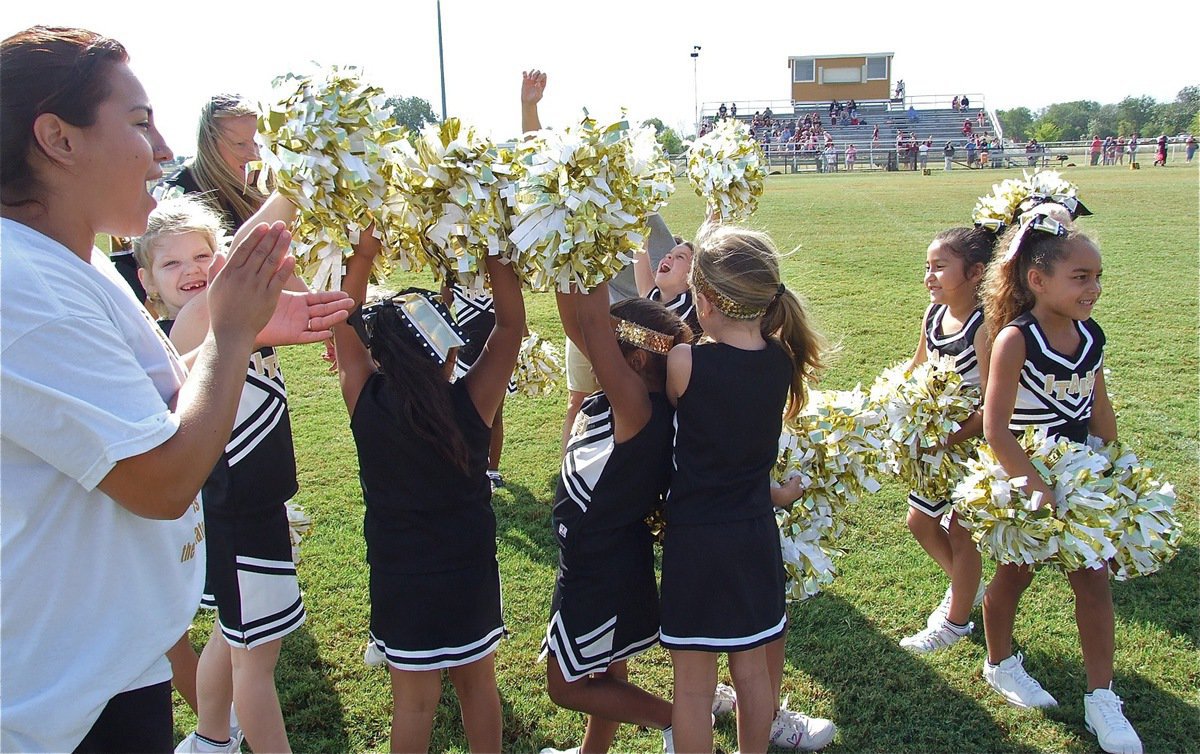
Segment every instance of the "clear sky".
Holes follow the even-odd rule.
[[[893,78],[904,78],[909,95],[982,94],[989,108],[1040,107],[1054,102],[1085,99],[1112,104],[1129,95],[1172,101],[1181,87],[1200,83],[1195,12],[1177,0],[1149,5],[1092,3],[1013,4],[1011,12],[964,1],[816,3],[807,0],[730,2],[630,0],[557,1],[442,0],[448,111],[503,140],[519,130],[519,72],[537,66],[550,74],[541,114],[544,126],[568,121],[586,106],[596,115],[614,114],[624,105],[637,120],[656,116],[680,130],[690,130],[694,108],[692,45],[701,45],[697,76],[700,101],[787,100],[790,95],[787,59],[793,55],[894,52]],[[396,95],[425,97],[440,114],[435,0],[393,0],[389,2],[269,2],[214,0],[151,3],[116,0],[60,0],[44,7],[38,2],[7,3],[0,30],[5,36],[36,23],[82,26],[119,39],[130,51],[133,66],[150,95],[161,129],[177,154],[194,153],[196,120],[202,103],[214,92],[239,91],[256,100],[267,94],[272,77],[317,63],[359,65],[370,81]]]

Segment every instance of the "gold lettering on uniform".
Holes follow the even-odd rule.
[[[204,523],[200,521],[194,528],[194,538],[195,543],[199,543],[203,541],[205,537]]]
[[[1089,371],[1081,378],[1079,374],[1072,374],[1070,380],[1056,380],[1053,375],[1047,375],[1044,380],[1043,391],[1048,394],[1053,394],[1056,399],[1061,400],[1065,399],[1068,393],[1080,396],[1088,396],[1093,392],[1095,381],[1095,369]]]
[[[189,561],[195,556],[196,546],[194,542],[189,542],[184,544],[182,549],[180,561],[181,563]]]
[[[255,356],[255,368],[258,373],[265,376],[269,379],[275,379],[279,373],[279,362],[276,354],[272,353],[265,358],[256,353]]]

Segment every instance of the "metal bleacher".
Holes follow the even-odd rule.
[[[847,146],[854,144],[858,153],[858,166],[862,168],[885,168],[890,153],[895,151],[898,135],[902,133],[919,141],[933,140],[928,154],[930,164],[941,165],[943,146],[949,141],[957,147],[956,160],[965,163],[967,137],[963,132],[964,120],[969,121],[974,134],[998,135],[996,125],[986,109],[976,106],[983,103],[983,95],[971,95],[971,108],[954,110],[948,97],[911,97],[903,100],[857,102],[858,123],[852,124],[847,112],[835,126],[831,124],[828,102],[814,103],[794,103],[787,113],[773,108],[772,132],[777,128],[782,132],[813,113],[818,114],[823,130],[831,135],[840,155],[844,155]],[[774,142],[770,135],[757,133],[771,164],[797,170],[813,167],[819,162],[815,153],[802,151],[799,145]],[[750,127],[754,112],[739,102],[738,120]],[[704,114],[707,119],[716,116],[716,109],[705,106]],[[871,140],[876,126],[880,129],[878,141]],[[978,120],[981,110],[984,114],[982,127]]]

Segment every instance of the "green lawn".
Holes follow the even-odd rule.
[[[840,730],[829,752],[1097,751],[1095,739],[1084,730],[1082,701],[1085,679],[1067,580],[1053,573],[1041,574],[1022,601],[1014,631],[1028,668],[1062,704],[1048,713],[1010,708],[986,686],[979,673],[985,656],[981,620],[970,640],[930,657],[915,657],[898,648],[897,640],[921,627],[947,582],[905,530],[903,491],[889,484],[850,511],[840,577],[826,593],[791,608],[785,687],[791,707],[834,719]],[[1065,171],[1095,215],[1080,222],[1099,242],[1105,260],[1105,292],[1095,315],[1108,334],[1109,388],[1119,404],[1121,435],[1176,485],[1186,536],[1180,555],[1159,574],[1113,586],[1117,625],[1116,688],[1148,752],[1200,751],[1197,482],[1198,313],[1197,171],[1175,164],[1167,169],[1076,168]],[[969,223],[974,199],[1015,170],[934,172],[930,177],[912,173],[773,176],[751,225],[769,231],[784,251],[786,283],[806,298],[819,326],[840,348],[821,386],[847,389],[912,353],[926,297],[921,281],[925,247],[937,230]],[[304,545],[300,576],[309,615],[307,624],[285,640],[277,681],[292,743],[297,751],[386,751],[391,699],[386,671],[362,664],[369,610],[356,457],[336,383],[315,347],[296,347],[285,354],[301,486],[299,501],[316,522]],[[551,598],[556,552],[548,521],[556,477],[565,388],[545,399],[511,398],[505,415],[507,437],[502,469],[510,483],[495,496],[506,621],[512,636],[498,650],[497,665],[505,718],[505,749],[519,753],[579,744],[584,717],[555,707],[544,692],[544,667],[536,661]],[[456,704],[449,690],[437,714],[432,751],[467,751]],[[632,663],[633,680],[663,695],[670,694],[671,670],[667,654],[658,648]],[[689,236],[701,221],[702,203],[683,183],[664,215],[674,231]],[[561,342],[552,295],[527,295],[530,329]],[[660,752],[660,734],[623,725],[616,750]],[[737,748],[732,721],[718,724],[716,746],[726,752]],[[177,702],[177,728],[186,732],[194,723],[189,709]],[[209,628],[202,615],[193,636],[199,647]]]

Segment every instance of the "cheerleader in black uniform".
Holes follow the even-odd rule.
[[[1029,426],[1043,427],[1050,435],[1085,443],[1090,433],[1109,443],[1118,439],[1115,415],[1106,390],[1103,372],[1104,332],[1090,316],[1101,293],[1101,254],[1093,241],[1073,228],[1067,211],[1057,204],[1043,204],[1002,237],[997,248],[1006,250],[989,265],[983,293],[987,322],[1006,323],[994,336],[985,401],[984,434],[1000,463],[1011,477],[1027,477],[1026,494],[1041,493],[1042,506],[1054,501],[1054,492],[1025,455],[1014,435]],[[1141,754],[1141,742],[1122,711],[1122,702],[1113,691],[1114,615],[1107,568],[1082,569],[1066,574],[1075,597],[1075,610],[1087,680],[1084,702],[1086,727],[1097,735],[1101,749],[1110,753]],[[1057,701],[1023,668],[1023,656],[1013,653],[1012,634],[1018,601],[1033,579],[1034,569],[1025,565],[999,564],[983,602],[988,656],[983,672],[986,682],[1011,704],[1021,707],[1053,707]]]
[[[910,364],[911,369],[931,358],[954,356],[956,370],[967,384],[981,386],[986,380],[988,347],[977,290],[990,259],[994,236],[984,228],[954,228],[938,234],[927,249],[924,282],[932,301],[925,313],[917,349]],[[955,524],[950,500],[930,501],[910,491],[907,526],[919,543],[951,580],[941,604],[928,616],[925,629],[900,641],[902,647],[917,653],[932,652],[954,644],[970,633],[973,627],[968,618],[973,607],[982,601],[981,558],[967,530]],[[950,447],[982,433],[982,411],[977,411],[946,440]],[[949,526],[943,527],[942,520],[950,514]]]
[[[717,676],[717,653],[727,653],[736,691],[739,750],[762,753],[767,747],[775,703],[766,645],[781,639],[785,630],[785,577],[775,520],[769,472],[775,461],[785,407],[792,416],[805,402],[805,380],[820,366],[819,337],[810,329],[801,302],[781,283],[778,256],[767,235],[734,228],[715,228],[702,236],[690,272],[699,320],[712,343],[675,346],[668,357],[667,396],[677,405],[673,476],[665,510],[667,532],[662,561],[661,643],[671,651],[674,673],[673,733],[677,750],[689,752],[712,751],[711,711]]]
[[[651,533],[644,520],[660,506],[669,483],[674,411],[665,395],[666,357],[673,345],[690,342],[690,329],[660,303],[631,298],[610,307],[608,285],[603,283],[588,293],[557,294],[565,334],[579,345],[592,364],[603,391],[589,396],[581,408],[565,451],[552,519],[560,555],[552,611],[544,644],[549,694],[556,704],[589,714],[582,751],[607,752],[620,721],[663,730],[665,750],[671,751],[671,704],[629,683],[627,660],[658,643],[659,616]]]
[[[501,711],[494,670],[494,650],[504,634],[490,487],[486,473],[490,427],[514,368],[525,325],[525,308],[513,268],[490,256],[486,261],[495,303],[496,324],[473,368],[461,380],[449,383],[454,348],[464,342],[445,309],[428,292],[403,295],[363,309],[364,340],[347,324],[334,330],[339,376],[357,449],[366,512],[364,526],[370,570],[371,640],[390,666],[393,694],[392,751],[426,751],[441,687],[441,670],[446,668],[459,698],[468,744],[472,752],[498,752],[501,745]],[[361,303],[379,241],[364,233],[365,242],[348,261],[343,288]]]
[[[674,236],[675,245],[659,261],[656,267],[652,269],[649,250],[636,258],[633,266],[639,295],[662,303],[685,322],[692,331],[693,340],[698,340],[704,332],[696,315],[694,296],[689,285],[690,272],[694,254],[694,245],[678,236]]]

